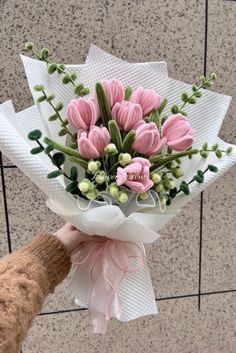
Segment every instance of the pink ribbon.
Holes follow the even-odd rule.
[[[110,318],[114,317],[118,319],[120,318],[122,311],[122,306],[120,298],[119,299],[118,289],[126,273],[132,273],[136,272],[144,267],[144,258],[145,256],[141,247],[135,243],[127,241],[121,241],[108,239],[106,242],[85,242],[80,245],[78,253],[72,256],[72,262],[78,266],[78,270],[81,271],[89,266],[91,281],[91,289],[89,297],[88,306],[89,312],[92,320],[93,332],[105,334],[107,329],[107,325]]]

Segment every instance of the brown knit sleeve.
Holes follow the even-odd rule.
[[[70,260],[63,245],[55,236],[49,235],[39,235],[27,246],[0,260],[0,353],[18,353],[22,342],[33,319],[40,310],[47,294],[54,291],[54,289],[66,276],[70,269]]]

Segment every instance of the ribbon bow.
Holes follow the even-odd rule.
[[[71,257],[73,263],[77,265],[79,272],[89,265],[90,270],[91,284],[91,289],[88,304],[88,309],[92,320],[93,332],[105,334],[107,329],[107,325],[110,318],[114,317],[119,319],[122,311],[122,305],[119,296],[119,286],[126,273],[136,272],[144,267],[144,258],[145,256],[142,248],[136,243],[125,241],[113,240],[109,239],[104,242],[86,242],[81,244],[77,253]]]

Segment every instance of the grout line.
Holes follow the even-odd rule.
[[[8,248],[9,253],[13,252],[12,251],[11,241],[10,232],[10,228],[8,211],[7,200],[6,187],[5,182],[5,178],[3,164],[2,154],[0,151],[0,164],[1,176],[2,184],[3,198],[5,214],[6,230],[7,234]]]
[[[201,295],[202,275],[202,258],[203,238],[203,190],[200,195],[200,219],[199,240],[199,263],[198,284],[198,309],[200,312],[201,308]],[[207,68],[207,55],[208,35],[208,0],[205,0],[205,23],[204,44],[204,71],[204,76],[206,76]]]
[[[15,165],[3,165],[4,170],[5,169],[16,168],[18,167]]]
[[[63,310],[48,312],[43,312],[37,315],[40,316],[45,316],[50,315],[67,313],[74,312],[89,310],[86,308],[76,308],[78,309],[73,309]],[[196,294],[190,294],[175,296],[171,297],[167,297],[159,298],[155,299],[155,301],[161,301],[177,299],[182,299],[194,297],[198,297],[199,295],[199,293],[194,293]],[[202,297],[203,296],[220,294],[224,294],[236,292],[236,289],[230,289],[232,290],[227,290],[208,292],[201,292],[200,296]]]

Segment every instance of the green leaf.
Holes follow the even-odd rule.
[[[66,191],[71,193],[72,192],[76,190],[78,186],[78,183],[76,182],[71,182],[73,183],[68,184],[66,188]]]
[[[61,129],[58,133],[58,136],[62,136],[66,135],[68,130],[65,128]]]
[[[52,74],[57,71],[57,64],[56,63],[52,63],[48,65],[48,73],[51,74]]]
[[[80,95],[81,97],[85,96],[90,93],[90,89],[86,87],[85,87],[81,90]]]
[[[63,84],[68,84],[71,80],[70,75],[68,75],[66,74],[62,79]]]
[[[31,50],[34,48],[34,44],[32,42],[29,42],[25,43],[25,49],[30,51]]]
[[[199,183],[203,183],[204,179],[204,176],[196,175],[192,178],[197,182]]]
[[[97,82],[95,88],[96,86],[96,93],[100,111],[102,120],[103,121],[103,125],[108,128],[108,122],[113,119],[112,118],[111,109],[109,103],[102,85],[100,82]]]
[[[124,100],[128,101],[130,99],[132,92],[132,87],[131,86],[127,86],[125,89],[125,95]]]
[[[130,153],[131,154],[133,150],[132,151],[132,146],[135,140],[136,135],[136,131],[134,130],[132,130],[128,132],[124,139],[123,144],[122,151],[126,153]]]
[[[171,108],[171,112],[174,114],[177,114],[179,111],[179,107],[177,105],[173,105]]]
[[[160,121],[160,116],[158,111],[156,110],[154,111],[150,114],[150,122],[154,122],[157,126],[159,129]]]
[[[61,170],[56,170],[52,172],[47,175],[48,180],[49,179],[52,179],[57,177],[63,174],[63,171]]]
[[[35,87],[34,85],[34,90],[40,92],[45,90],[45,87],[42,85],[36,85]]]
[[[71,80],[74,81],[77,79],[77,74],[74,72],[73,71],[70,75]]]
[[[46,100],[47,97],[45,96],[40,96],[37,100],[38,103],[40,103]]]
[[[213,145],[212,148],[213,151],[217,150],[219,145],[217,144],[219,143],[217,143]]]
[[[189,195],[190,194],[190,190],[186,182],[184,184],[183,181],[180,185],[180,189],[185,195]]]
[[[77,181],[78,175],[78,171],[76,167],[74,165],[71,169],[70,174],[70,176],[73,181]]]
[[[122,150],[122,140],[120,131],[116,122],[117,121],[111,120],[110,120],[108,124],[109,130],[111,137],[111,138],[113,142],[116,146],[119,152],[123,151]]]
[[[50,102],[55,99],[55,95],[54,94],[47,96],[47,100],[46,98],[47,102]]]
[[[36,148],[31,149],[30,153],[34,155],[38,154],[44,151],[44,148],[40,146],[38,147],[34,147]]]
[[[218,172],[218,168],[214,165],[208,165],[208,168],[210,171],[215,173]]]
[[[59,115],[55,114],[51,116],[48,118],[49,121],[53,121],[57,120],[58,116]]]
[[[197,173],[200,177],[204,177],[204,175],[203,171],[199,170],[198,169]]]
[[[231,146],[226,149],[226,154],[230,154],[233,150],[233,146],[232,148]]]
[[[49,146],[48,144],[44,150],[44,153],[48,155],[54,148],[53,146],[49,144]]]
[[[215,152],[216,157],[220,159],[222,157],[222,153],[220,149],[217,149]]]
[[[38,140],[42,137],[42,132],[39,130],[35,130],[31,131],[28,135],[28,139],[33,141]]]
[[[53,156],[52,159],[53,157],[53,164],[59,167],[65,162],[65,156],[64,154],[60,152],[56,152]]]
[[[48,58],[50,53],[48,48],[43,48],[41,51],[41,56],[43,59],[47,59]]]
[[[181,95],[181,100],[186,103],[188,102],[189,97],[187,92],[183,92]]]
[[[195,104],[196,103],[196,99],[193,97],[189,97],[188,102],[190,104]]]
[[[62,74],[65,69],[65,65],[63,64],[57,64],[57,70],[58,74]]]
[[[60,102],[55,106],[55,110],[58,112],[62,110],[64,106],[65,105],[61,102]]]
[[[168,118],[167,114],[166,116],[165,114],[162,118],[161,122],[162,126]]]
[[[74,89],[74,93],[79,96],[80,96],[81,91],[83,90],[84,86],[82,83],[78,84]]]
[[[199,91],[196,91],[194,94],[194,95],[196,98],[200,98],[202,95],[203,94]]]
[[[204,151],[208,149],[208,143],[207,142],[202,145],[202,150],[204,150]]]
[[[175,198],[177,193],[177,188],[176,187],[174,188],[169,191],[169,195],[171,198]]]

